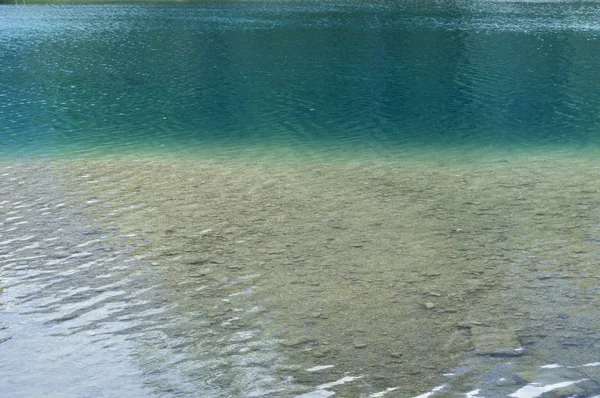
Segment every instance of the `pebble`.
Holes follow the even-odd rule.
[[[229,278],[227,276],[221,275],[212,275],[208,278],[216,282],[220,283],[225,284],[229,282]]]
[[[435,306],[435,304],[431,302],[428,302],[424,303],[424,304],[427,309],[433,309]]]
[[[326,356],[328,352],[328,350],[321,350],[319,351],[314,351],[312,352],[312,356],[316,358],[321,358]]]
[[[190,258],[185,261],[186,264],[193,265],[200,265],[205,264],[209,261],[207,258],[203,257],[198,257],[194,258]]]

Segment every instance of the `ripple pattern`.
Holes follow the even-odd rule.
[[[468,149],[483,146],[505,151],[513,148],[598,147],[598,103],[595,73],[598,68],[598,3],[463,1],[450,4],[409,2],[369,5],[332,2],[245,7],[239,4],[217,5],[106,6],[88,7],[6,8],[0,20],[0,67],[4,72],[0,81],[0,130],[3,156],[70,153],[97,154],[146,150],[198,154],[259,152],[267,154],[277,151],[320,153],[321,158],[337,148],[360,149],[383,155],[416,147]]]
[[[267,320],[258,304],[252,302],[252,291],[244,281],[248,279],[233,280],[217,275],[210,276],[209,262],[194,274],[172,280],[161,269],[172,261],[167,256],[159,256],[147,250],[142,236],[122,231],[109,220],[116,217],[121,223],[146,210],[144,204],[122,195],[117,179],[101,196],[83,199],[69,186],[91,186],[103,182],[85,174],[69,175],[47,164],[6,166],[2,168],[1,190],[0,263],[2,293],[0,343],[3,359],[0,370],[6,377],[0,383],[0,391],[13,397],[113,394],[145,397],[154,395],[220,397],[242,390],[257,396],[268,395],[267,391],[295,391],[293,385],[270,374],[269,369],[280,360],[274,349],[279,340],[263,333]],[[194,288],[185,286],[190,295],[179,296],[177,285],[194,284]],[[17,364],[28,357],[27,373]],[[120,197],[118,206],[105,199]]]

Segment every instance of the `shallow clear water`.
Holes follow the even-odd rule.
[[[4,397],[67,396],[330,397],[408,397],[451,396],[480,397],[591,397],[600,395],[600,316],[598,312],[599,174],[600,2],[408,1],[404,2],[239,2],[176,5],[0,6],[0,392]]]

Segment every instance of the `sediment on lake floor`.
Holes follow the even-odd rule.
[[[293,376],[297,382],[318,385],[324,375],[298,371],[306,366],[336,364],[330,373],[363,372],[370,375],[363,388],[399,386],[407,394],[429,389],[441,373],[474,355],[518,355],[522,344],[534,345],[541,337],[540,327],[551,331],[557,341],[574,334],[563,326],[557,312],[570,307],[597,308],[598,299],[593,286],[600,276],[596,269],[600,167],[592,160],[552,157],[536,157],[470,164],[450,164],[394,162],[349,162],[297,164],[226,164],[187,160],[119,158],[65,162],[60,166],[77,182],[84,176],[87,182],[76,188],[92,217],[115,233],[137,242],[137,253],[163,273],[175,306],[184,314],[205,314],[220,323],[235,317],[226,308],[206,308],[197,291],[234,293],[252,289],[251,302],[261,308],[256,317],[268,318],[264,331],[280,342],[278,348],[293,366],[279,368],[280,373]],[[244,331],[245,325],[233,320],[225,326]],[[562,294],[541,294],[549,288]],[[577,333],[585,334],[584,322]]]

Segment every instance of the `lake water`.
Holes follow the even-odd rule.
[[[410,1],[399,2],[261,1],[154,4],[0,6],[0,376],[0,397],[330,397],[600,397],[600,212],[600,1]]]

